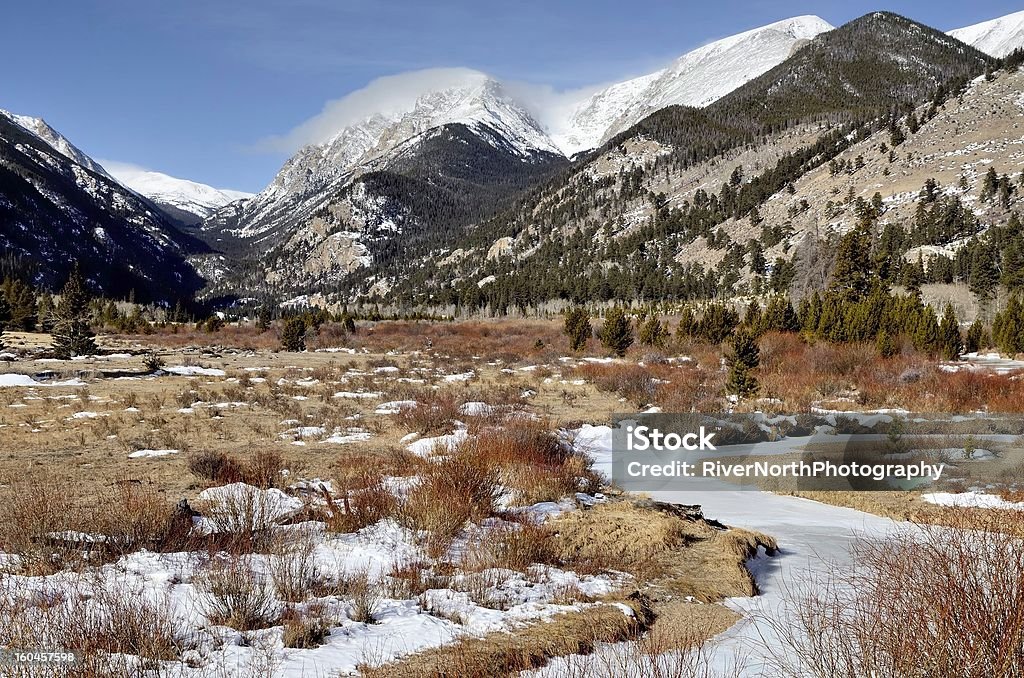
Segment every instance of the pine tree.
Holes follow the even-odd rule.
[[[565,314],[563,332],[568,338],[570,349],[574,352],[578,352],[585,348],[587,342],[593,333],[589,314],[584,307],[569,308]]]
[[[44,291],[39,297],[37,305],[37,310],[36,314],[40,330],[47,333],[52,332],[53,328],[55,307],[52,294]]]
[[[698,323],[692,309],[687,305],[680,313],[680,316],[676,331],[677,338],[681,340],[693,338],[697,333],[698,327]]]
[[[731,341],[731,353],[727,360],[730,369],[726,385],[727,393],[743,398],[754,395],[758,390],[759,386],[756,378],[751,372],[760,365],[760,351],[754,336],[744,329],[736,331]]]
[[[634,342],[634,336],[631,321],[622,308],[616,306],[609,310],[605,317],[604,323],[601,330],[600,339],[603,345],[620,357],[624,356],[629,348]]]
[[[967,333],[965,343],[965,351],[968,353],[976,353],[987,345],[988,340],[985,336],[985,329],[980,319],[977,319],[970,327]]]
[[[876,338],[876,348],[880,356],[884,358],[890,358],[896,355],[900,352],[900,348],[898,336],[894,335],[883,329],[878,334]]]
[[[60,294],[60,303],[54,311],[53,340],[53,351],[57,358],[66,359],[76,356],[95,354],[97,349],[90,323],[90,315],[89,308],[91,296],[79,266],[76,262]]]
[[[939,329],[939,352],[942,358],[946,360],[958,360],[963,350],[963,343],[955,313],[951,304],[947,304]]]
[[[987,310],[988,306],[994,297],[999,279],[999,273],[996,263],[996,258],[994,248],[989,241],[978,242],[971,253],[969,273],[969,289],[976,297],[983,310]]]
[[[774,297],[769,301],[761,324],[764,331],[791,332],[798,332],[800,328],[800,322],[792,305],[788,299],[783,297]]]
[[[859,225],[841,238],[837,248],[835,265],[833,269],[830,290],[836,292],[845,299],[855,301],[864,297],[869,291],[874,275],[871,257],[871,241],[870,224],[863,220]]]
[[[808,335],[812,335],[816,333],[818,328],[822,311],[822,299],[817,289],[810,297],[806,297],[801,301],[799,314],[802,331]]]
[[[717,303],[707,306],[698,324],[697,334],[711,344],[720,344],[732,334],[739,323],[739,317],[737,313],[723,304]]]
[[[752,300],[748,305],[744,316],[743,325],[745,329],[756,336],[762,334],[763,314],[760,304],[756,300]]]
[[[269,329],[272,318],[272,308],[268,305],[264,304],[257,309],[256,318],[256,328],[261,331],[265,331]]]
[[[638,334],[638,338],[641,344],[647,346],[662,348],[667,341],[669,334],[665,326],[656,315],[651,315],[640,327]]]
[[[825,294],[821,302],[821,312],[815,334],[821,338],[834,343],[840,343],[847,340],[846,325],[846,319],[842,301],[834,294]]]
[[[986,202],[992,197],[993,197],[998,189],[999,181],[998,175],[994,167],[990,167],[983,179],[980,195],[981,200]]]
[[[1011,294],[1024,291],[1024,238],[1020,232],[1019,223],[1016,228],[1011,224],[1007,227],[1014,235],[1003,250],[1001,260],[1001,282]]]
[[[281,345],[282,350],[293,352],[305,351],[305,344],[306,322],[304,318],[300,316],[296,316],[286,320],[282,329],[280,337]]]
[[[10,308],[11,317],[8,329],[29,332],[34,331],[37,323],[37,308],[36,295],[32,287],[17,278],[6,278],[0,288]]]
[[[924,306],[918,314],[914,332],[912,337],[914,345],[917,350],[931,354],[937,354],[941,348],[941,338],[938,321],[935,313],[931,306]]]
[[[1019,297],[1015,296],[1009,300],[1005,309],[1001,312],[996,314],[992,324],[992,340],[1001,351],[1012,356],[1024,350],[1024,305]]]
[[[924,278],[925,272],[923,261],[923,257],[919,254],[917,262],[908,264],[902,267],[902,283],[910,295],[919,299],[921,298],[921,285]]]
[[[906,137],[897,121],[893,119],[890,124],[889,130],[890,136],[890,142],[893,147],[897,147],[906,141]]]

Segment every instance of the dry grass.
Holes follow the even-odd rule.
[[[0,488],[0,512],[5,517],[0,523],[0,551],[19,556],[22,571],[27,574],[46,574],[64,569],[78,569],[88,562],[103,562],[140,549],[160,551],[179,550],[188,547],[191,522],[178,518],[162,493],[152,484],[125,480],[118,481],[113,487],[100,487],[82,497],[72,480],[64,477],[46,477],[36,474]]]
[[[996,529],[1009,533],[1022,528],[1021,523],[1015,519],[1015,512],[1005,509],[963,508],[942,506],[923,501],[919,492],[860,492],[838,491],[795,491],[788,494],[828,504],[847,507],[900,521],[951,527],[961,526],[966,522],[987,529]],[[1011,491],[1005,498],[1009,501],[1020,501]]]
[[[322,645],[330,634],[331,622],[320,613],[313,611],[300,612],[295,610],[288,610],[283,617],[283,630],[282,641],[285,647],[297,649],[311,649]]]
[[[189,648],[189,635],[184,622],[174,615],[169,599],[165,596],[154,598],[142,594],[126,581],[103,582],[82,575],[76,580],[66,580],[60,588],[55,587],[47,593],[62,603],[54,605],[31,605],[18,598],[18,592],[4,591],[4,623],[0,623],[0,646],[51,651],[56,648],[76,652],[80,661],[73,667],[53,668],[55,675],[91,677],[108,676],[128,678],[142,669],[157,667],[156,662],[178,660],[183,650]],[[110,654],[120,654],[139,656],[141,662],[138,668],[110,661]],[[22,675],[42,675],[33,668]],[[10,675],[20,675],[14,670]]]
[[[618,570],[634,574],[652,575],[661,557],[681,549],[702,530],[693,524],[671,515],[642,509],[629,501],[617,501],[597,506],[590,511],[568,513],[551,522],[551,529],[556,532],[555,547],[560,560],[576,571],[591,573]]]
[[[491,534],[484,540],[474,545],[467,552],[461,563],[464,569],[471,571],[480,571],[490,569],[503,569],[524,572],[532,565],[562,565],[555,543],[556,536],[554,531],[547,526],[526,523],[511,525]]]
[[[402,400],[415,400],[417,405],[403,408],[395,418],[396,422],[407,431],[419,433],[423,435],[439,435],[450,434],[460,416],[459,407],[461,403],[459,395],[451,389],[417,389],[403,393],[392,393],[392,396]]]
[[[425,532],[428,551],[436,557],[444,552],[453,540],[469,521],[477,522],[494,515],[499,491],[495,472],[483,466],[465,463],[456,455],[439,460],[426,466],[420,476],[418,484],[410,490],[401,510],[403,520],[411,529]]]
[[[757,372],[764,394],[781,399],[785,403],[779,408],[792,412],[806,412],[814,402],[827,407],[833,403],[840,404],[842,409],[875,409],[896,407],[918,412],[967,413],[979,410],[1006,413],[1024,413],[1024,383],[1011,374],[1002,375],[964,370],[953,373],[943,371],[926,357],[910,352],[888,359],[880,358],[872,346],[865,344],[833,345],[821,343],[809,345],[796,335],[770,334],[761,339],[761,366]],[[800,365],[801,369],[793,370],[792,365]]]
[[[580,491],[596,491],[599,485],[597,478],[591,469],[589,459],[573,451],[552,433],[550,424],[543,421],[521,419],[500,428],[484,428],[458,447],[452,454],[460,463],[494,470],[501,485],[513,493],[511,500],[517,505],[528,505],[545,501],[555,501]]]
[[[512,675],[518,672],[542,666],[552,657],[590,653],[598,643],[618,642],[634,637],[648,627],[653,616],[644,602],[638,599],[630,602],[631,615],[627,615],[619,606],[606,605],[559,615],[546,622],[531,625],[513,634],[498,632],[479,638],[466,639],[447,646],[426,651],[389,664],[360,666],[361,675],[371,678],[381,678],[398,675],[414,678],[483,678]]]
[[[279,538],[270,565],[270,576],[278,597],[284,601],[292,603],[303,603],[322,585],[324,575],[315,558],[316,545],[312,540],[294,539],[283,540]]]

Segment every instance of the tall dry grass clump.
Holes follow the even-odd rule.
[[[418,484],[411,489],[402,508],[402,520],[412,529],[428,533],[427,546],[432,555],[440,555],[468,522],[478,522],[494,514],[499,493],[499,487],[494,470],[479,464],[468,464],[458,455],[441,458],[425,467],[420,476]]]
[[[55,479],[39,478],[18,480],[0,488],[0,513],[4,517],[0,522],[0,551],[19,557],[23,570],[28,574],[46,574],[57,571],[80,558],[80,553],[70,542],[52,538],[57,534],[77,529],[84,519],[84,514],[78,507],[72,484]]]
[[[0,595],[4,623],[0,623],[0,646],[30,650],[53,651],[57,649],[76,653],[78,661],[74,666],[50,665],[51,673],[45,673],[41,667],[31,667],[21,674],[14,672],[5,675],[48,675],[127,678],[157,669],[160,662],[178,662],[183,651],[190,647],[190,634],[184,621],[175,614],[169,597],[164,594],[146,594],[129,580],[105,580],[78,574],[53,584],[31,598],[8,586]],[[118,655],[138,658],[125,662]]]
[[[461,403],[459,396],[451,389],[417,389],[408,394],[406,399],[417,401],[415,406],[403,407],[395,417],[395,421],[406,430],[424,435],[438,435],[451,433],[460,414],[459,407]]]
[[[483,429],[454,449],[453,455],[460,463],[493,470],[501,486],[512,493],[511,502],[516,505],[527,505],[545,501],[555,501],[582,491],[591,492],[598,490],[599,481],[589,458],[577,453],[551,432],[545,422],[526,419],[518,419],[504,426]]]

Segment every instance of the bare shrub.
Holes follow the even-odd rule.
[[[613,392],[626,399],[632,404],[639,408],[650,404],[654,401],[657,385],[651,372],[646,368],[633,364],[587,364],[580,368],[581,374],[601,391]]]
[[[161,550],[182,546],[186,538],[188,526],[180,526],[175,524],[171,506],[153,486],[140,484],[123,479],[116,484],[110,496],[102,502],[96,517],[95,530],[105,536],[104,546],[112,555],[121,555],[143,548]]]
[[[281,455],[273,451],[262,450],[256,452],[253,456],[245,465],[242,478],[249,484],[262,488],[277,487],[282,477],[282,472],[285,466]]]
[[[423,561],[396,561],[382,582],[385,591],[391,598],[400,599],[407,599],[415,597],[430,589],[436,589],[450,588],[451,576],[437,573],[430,563]]]
[[[402,408],[395,418],[398,424],[407,430],[418,432],[423,435],[450,434],[454,428],[454,423],[460,416],[459,408],[460,400],[454,391],[450,389],[418,389],[410,399],[416,400],[417,404],[413,407]]]
[[[344,477],[341,500],[331,498],[332,510],[327,522],[330,530],[338,532],[354,532],[362,528],[376,523],[386,518],[396,516],[398,512],[398,500],[385,483],[383,477],[378,473],[363,471],[359,477],[348,476]]]
[[[4,516],[0,523],[0,551],[20,556],[23,569],[32,574],[44,574],[58,570],[70,562],[78,559],[80,554],[69,542],[53,540],[51,535],[76,528],[83,517],[76,506],[72,483],[62,482],[58,478],[41,478],[18,480],[0,488],[0,515]]]
[[[855,545],[853,568],[848,571],[836,571],[791,595],[795,619],[771,623],[785,643],[773,651],[777,675],[829,677],[877,676],[881,678],[908,676],[1017,676],[1024,661],[1024,553],[1018,540],[1024,519],[1012,511],[1003,516],[975,518],[965,511],[953,526],[913,525],[879,541],[863,538]]]
[[[310,539],[301,539],[297,541],[283,541],[277,544],[276,552],[272,557],[270,563],[270,575],[278,597],[287,602],[298,603],[304,602],[323,580],[323,574],[316,561],[316,544]]]
[[[498,493],[498,485],[493,470],[479,464],[466,464],[464,457],[445,457],[425,467],[418,483],[409,493],[402,510],[403,520],[410,528],[428,533],[428,548],[435,555],[443,552],[468,521],[478,521],[493,514]]]
[[[353,621],[370,624],[376,622],[374,615],[381,601],[383,594],[382,586],[372,578],[366,569],[359,569],[341,573],[334,586],[334,593],[339,596],[349,598],[353,604],[348,617]]]
[[[555,501],[582,490],[595,491],[600,483],[592,470],[590,458],[577,453],[548,429],[544,422],[522,420],[501,428],[487,428],[458,446],[453,456],[463,464],[494,470],[502,486],[514,491],[513,501],[523,505],[546,501]]]
[[[198,478],[209,482],[220,483],[228,483],[241,481],[243,475],[241,467],[234,458],[224,452],[204,451],[190,455],[188,462],[189,471]]]
[[[261,573],[253,569],[246,559],[241,557],[231,557],[214,561],[209,568],[197,578],[197,587],[202,594],[204,612],[211,623],[228,626],[239,631],[250,631],[269,627],[277,624],[281,614],[281,607],[274,593],[273,587]]]
[[[0,625],[0,645],[30,649],[52,650],[56,648],[77,652],[81,661],[73,670],[77,676],[133,676],[133,671],[110,660],[113,653],[139,657],[145,666],[155,662],[176,660],[188,645],[188,633],[182,620],[174,615],[169,598],[165,595],[153,596],[139,590],[126,580],[108,581],[80,577],[64,580],[59,587],[48,590],[41,599],[48,601],[45,605],[22,605],[9,626]]]
[[[287,611],[283,618],[283,636],[282,640],[285,647],[300,649],[311,649],[322,645],[330,634],[330,621],[324,617],[321,611],[311,610],[304,612],[291,609]]]
[[[209,521],[212,527],[212,532],[228,539],[236,551],[267,547],[271,535],[270,531],[287,513],[282,503],[286,498],[280,490],[273,489],[265,490],[242,483],[226,486],[212,499],[197,503],[197,508]]]

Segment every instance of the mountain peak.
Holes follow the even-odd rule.
[[[565,126],[552,137],[567,156],[594,148],[659,109],[673,105],[701,107],[706,106],[785,60],[795,48],[822,33],[832,30],[832,26],[818,16],[804,15],[783,20],[708,43],[683,55],[662,70],[608,87],[576,105]]]
[[[111,177],[104,168],[80,150],[41,118],[16,114],[0,109],[0,115],[37,137],[49,145],[60,154],[81,166],[104,176]]]
[[[962,41],[994,57],[1000,58],[1006,56],[1017,49],[1024,48],[1024,11],[1019,11],[1005,16],[958,29],[949,32],[950,36]]]
[[[174,211],[181,211],[200,219],[206,218],[218,209],[234,201],[252,197],[251,193],[215,188],[205,184],[178,178],[159,172],[145,169],[128,164],[105,162],[112,177],[124,186],[152,201],[162,208]]]

